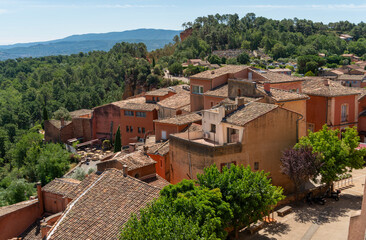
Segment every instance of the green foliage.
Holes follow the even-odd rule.
[[[169,73],[174,76],[181,75],[183,72],[183,68],[181,64],[177,62],[174,63],[168,67]]]
[[[210,62],[212,64],[221,64],[226,62],[222,62],[221,58],[219,56],[215,55],[210,55],[208,58],[208,62]]]
[[[249,63],[250,59],[249,55],[246,53],[244,52],[240,54],[237,58],[237,62],[241,64],[245,64]]]
[[[337,179],[337,176],[356,169],[362,168],[364,162],[363,158],[366,153],[366,149],[357,150],[354,148],[358,147],[359,139],[360,141],[356,128],[347,128],[342,134],[342,139],[339,138],[340,133],[338,129],[336,130],[329,129],[325,124],[319,132],[309,132],[308,136],[301,138],[299,142],[296,146],[298,148],[302,146],[308,146],[312,147],[313,151],[320,154],[322,166],[320,168],[318,173],[321,177],[321,182],[329,184]]]
[[[114,152],[120,152],[122,147],[121,140],[120,126],[119,125],[117,131],[115,135],[114,148]]]
[[[298,70],[298,72],[303,74],[309,71],[311,71],[315,74],[319,73],[318,72],[318,68],[325,65],[325,59],[318,56],[312,55],[304,55],[306,56],[301,56],[297,58]]]
[[[0,206],[14,204],[23,201],[28,200],[30,196],[34,195],[36,191],[35,192],[34,184],[26,182],[26,180],[24,179],[17,179],[13,181],[12,181],[5,191],[0,189]]]
[[[81,167],[77,168],[71,176],[74,179],[81,181],[85,179],[86,173],[83,168],[79,168]],[[90,169],[88,170],[92,170],[94,169]]]
[[[238,166],[232,164],[230,168],[224,167],[221,174],[215,165],[205,169],[203,174],[198,174],[198,183],[203,187],[211,189],[219,188],[223,196],[224,201],[228,202],[233,213],[233,217],[231,221],[231,225],[236,227],[241,226],[249,226],[250,223],[255,222],[260,219],[270,211],[273,206],[277,204],[277,202],[284,198],[282,194],[282,188],[271,185],[271,181],[268,177],[268,175],[262,171],[256,172],[251,171],[250,167]]]
[[[61,120],[62,118],[66,121],[67,120],[71,120],[71,116],[69,112],[66,108],[62,107],[60,108],[56,111],[53,114],[53,118],[57,120]]]
[[[186,76],[190,76],[204,71],[207,70],[205,67],[201,66],[197,66],[189,65],[184,71],[184,75]]]
[[[304,76],[306,77],[309,76],[315,76],[315,74],[311,71],[307,71],[309,72],[306,72]]]
[[[213,239],[225,239],[227,234],[224,230],[228,223],[232,215],[229,204],[222,200],[222,196],[219,189],[210,190],[206,188],[196,187],[193,181],[185,180],[175,185],[166,186],[161,192],[161,196],[147,208],[141,211],[139,218],[136,215],[131,217],[124,227],[119,239]]]

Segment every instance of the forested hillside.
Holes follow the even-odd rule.
[[[154,70],[146,58],[147,53],[146,46],[141,44],[118,43],[108,52],[99,51],[87,53],[82,53],[69,56],[54,56],[38,58],[27,58],[12,60],[0,61],[0,205],[12,203],[19,201],[30,195],[34,188],[26,183],[40,181],[45,184],[55,177],[59,177],[68,170],[71,159],[61,146],[54,144],[43,144],[39,129],[45,114],[52,118],[52,113],[62,107],[70,111],[85,108],[90,108],[114,101],[121,100],[127,85],[131,95],[141,90],[147,90],[151,87],[157,87],[163,84],[160,76],[162,72],[157,65]],[[19,199],[15,197],[20,192],[24,192]]]
[[[192,58],[202,58],[208,55],[214,50],[237,49],[255,50],[262,47],[264,51],[275,59],[280,58],[293,58],[304,55],[316,55],[321,52],[330,55],[335,54],[339,55],[346,52],[353,53],[361,57],[366,53],[366,24],[362,22],[358,24],[351,23],[347,21],[325,24],[302,19],[292,19],[274,20],[263,17],[257,17],[252,12],[240,19],[238,14],[214,15],[210,15],[206,17],[199,17],[193,22],[183,23],[184,28],[193,28],[193,35],[173,49],[173,45],[166,46],[164,49],[157,50],[152,53],[155,57],[169,56],[172,52],[174,58],[181,61]],[[349,34],[353,36],[353,40],[348,42],[339,38],[339,34]]]

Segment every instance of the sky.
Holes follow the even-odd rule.
[[[349,0],[345,1],[331,0],[305,0],[301,1],[277,0],[270,1],[266,0],[247,1],[242,0],[140,0],[20,0],[0,0],[0,45],[40,41],[54,40],[75,34],[94,33],[99,33],[128,30],[142,28],[150,28],[182,30],[182,23],[192,21],[197,17],[217,14],[237,13],[241,18],[251,11],[258,16],[275,19],[291,18],[308,19],[325,23],[346,20],[355,23],[366,21],[366,0]]]

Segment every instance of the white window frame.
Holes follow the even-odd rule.
[[[349,110],[348,104],[342,104],[341,107],[341,120],[342,124],[344,122],[348,122]]]
[[[192,85],[192,93],[197,94],[203,94],[203,86],[201,85]],[[198,88],[198,91],[196,91],[197,89],[195,88]]]

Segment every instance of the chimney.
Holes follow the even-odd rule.
[[[324,84],[325,86],[329,86],[329,80],[328,79],[324,79]]]
[[[270,93],[270,88],[271,90],[270,83],[266,82],[265,82],[264,84],[264,88],[265,92]]]
[[[40,212],[40,216],[42,216],[44,212],[44,205],[43,198],[42,189],[41,182],[37,182],[37,193],[39,205]]]
[[[63,117],[62,116],[60,120],[61,122],[61,128],[65,126],[65,122]]]
[[[244,105],[245,103],[245,102],[244,98],[240,97],[237,97],[235,100],[235,102],[238,107]]]
[[[134,152],[136,148],[136,144],[134,143],[130,143],[129,146],[129,151],[130,153]]]
[[[144,146],[143,149],[145,155],[147,155],[148,149],[149,147],[148,146]]]
[[[123,176],[126,177],[127,177],[128,173],[128,167],[125,163],[123,166]]]

